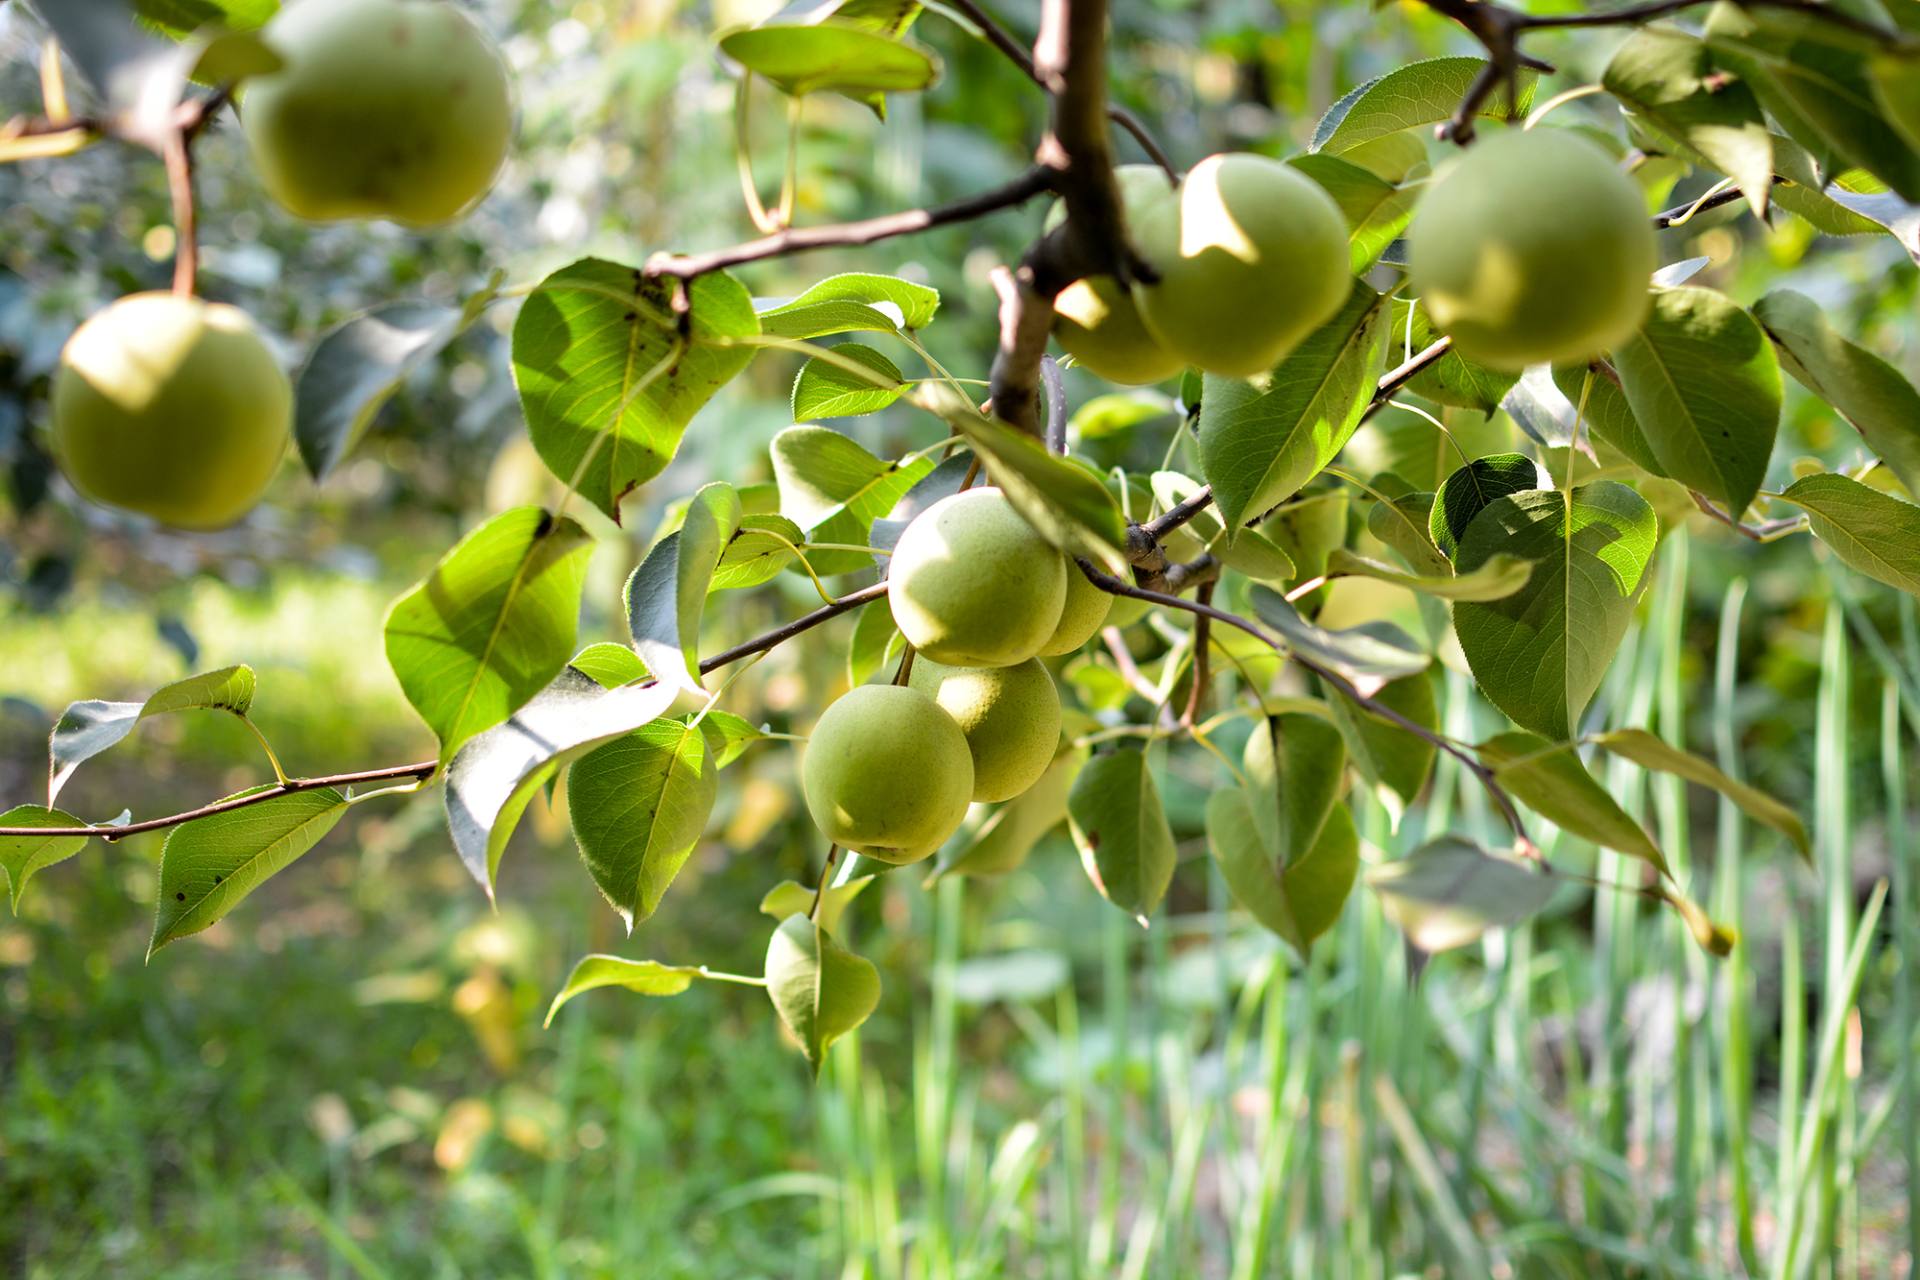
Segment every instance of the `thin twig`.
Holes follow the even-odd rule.
[[[944,205],[901,212],[853,222],[784,230],[757,239],[707,253],[681,256],[658,254],[643,269],[648,277],[689,280],[708,273],[752,262],[823,248],[860,246],[945,225],[976,219],[1017,205],[1052,188],[1052,174],[1037,164],[1003,185]]]
[[[1189,697],[1180,720],[1181,727],[1191,729],[1199,717],[1209,676],[1209,663],[1212,620],[1207,614],[1198,614],[1193,632],[1194,650],[1190,675]],[[1196,599],[1199,604],[1210,606],[1213,598],[1215,583],[1210,581],[1201,585],[1196,593]]]

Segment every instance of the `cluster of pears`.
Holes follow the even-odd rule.
[[[1061,737],[1061,704],[1052,676],[1040,659],[1074,652],[1102,627],[1112,601],[1038,534],[997,489],[977,487],[941,500],[916,517],[904,532],[889,563],[889,602],[895,624],[915,651],[907,684],[857,687],[830,704],[818,721],[802,761],[803,788],[814,823],[836,844],[877,860],[903,865],[930,856],[959,827],[971,803],[1009,800],[1030,788],[1053,760]]]
[[[269,193],[296,215],[314,219],[380,217],[417,225],[445,222],[469,208],[490,188],[507,152],[511,115],[506,67],[491,39],[448,0],[297,0],[270,23],[265,36],[285,65],[245,84],[241,115],[252,155]],[[258,503],[277,471],[291,435],[293,394],[278,358],[251,320],[236,308],[184,296],[148,293],[121,298],[87,320],[65,347],[52,391],[51,445],[56,460],[77,489],[90,498],[184,528],[211,529],[231,524]]]
[[[1123,165],[1116,173],[1127,231],[1158,279],[1124,288],[1108,275],[1073,282],[1056,299],[1055,338],[1076,361],[1109,380],[1130,386],[1158,382],[1189,366],[1227,376],[1248,377],[1267,372],[1338,310],[1350,292],[1348,229],[1342,210],[1322,188],[1290,165],[1257,154],[1215,154],[1197,165],[1176,185],[1157,167]],[[1048,225],[1057,225],[1065,213],[1056,207]]]

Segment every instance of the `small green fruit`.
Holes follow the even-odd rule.
[[[1477,143],[1439,177],[1417,207],[1408,235],[1411,290],[1461,355],[1498,369],[1515,370],[1537,363],[1586,362],[1634,333],[1646,315],[1656,241],[1640,190],[1598,148],[1565,130],[1538,129],[1500,133]]]
[[[512,124],[507,69],[493,41],[459,8],[442,0],[298,0],[266,27],[267,41],[286,62],[282,69],[247,82],[241,116],[257,169],[270,194],[291,212],[308,219],[386,218],[412,225],[442,224],[462,214],[490,189],[506,155]]]
[[[994,803],[1021,795],[1036,782],[1052,760],[1059,743],[1062,717],[1060,700],[1052,676],[1036,658],[1009,667],[983,668],[951,667],[922,657],[915,659],[908,685],[929,694],[959,725],[973,760],[973,801]]]
[[[290,434],[292,394],[288,378],[246,314],[233,307],[158,292],[124,297],[91,317],[74,334],[63,351],[52,394],[52,449],[62,471],[83,494],[99,502],[138,512],[186,529],[212,529],[231,524],[258,503],[280,466]]]
[[[931,855],[959,826],[967,812],[974,786],[973,766],[966,739],[957,723],[924,692],[903,686],[872,685],[855,688],[830,705],[818,720],[803,757],[802,780],[808,809],[818,829],[840,846],[893,865],[911,863]]]
[[[1056,297],[1054,335],[1060,344],[1077,362],[1109,381],[1125,385],[1144,385],[1162,381],[1181,371],[1186,363],[1162,347],[1147,329],[1130,294],[1111,277],[1103,275],[1076,280]],[[1175,188],[1163,170],[1152,165],[1121,165],[1115,172],[1127,225],[1134,228],[1154,204],[1170,199]],[[1057,203],[1044,224],[1050,231],[1065,219],[1064,205]]]
[[[1340,208],[1322,188],[1288,164],[1253,154],[1209,156],[1187,174],[1176,199],[1155,203],[1143,215],[1135,232],[1138,249],[1161,278],[1152,285],[1135,285],[1134,294],[1146,327],[1170,353],[1210,373],[1246,378],[1269,371],[1307,335],[1333,317],[1350,293],[1348,230]]]
[[[957,666],[1009,666],[1035,656],[1059,624],[1067,589],[1067,563],[1015,510],[998,489],[976,487],[941,500],[914,519],[902,535],[889,564],[889,604],[897,627],[919,652],[941,663]]]
[[[1039,652],[1040,656],[1060,656],[1077,650],[1097,633],[1106,622],[1114,606],[1116,597],[1094,585],[1076,565],[1068,564],[1067,588],[1059,622]]]

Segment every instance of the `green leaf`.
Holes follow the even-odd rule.
[[[847,318],[858,318],[858,314],[845,308],[864,307],[884,321],[884,331],[923,329],[933,320],[941,299],[937,289],[891,276],[866,273],[846,273],[825,278],[791,300],[759,313],[764,331],[797,338],[809,338],[848,330],[814,328],[835,307]]]
[[[1373,394],[1384,350],[1386,298],[1357,279],[1346,303],[1333,319],[1309,336],[1262,383],[1207,375],[1202,399],[1198,431],[1202,466],[1230,532],[1236,532],[1257,516],[1289,498],[1332,460],[1351,436]]]
[[[1490,929],[1510,926],[1544,909],[1558,884],[1550,875],[1530,870],[1514,859],[1489,854],[1462,839],[1446,837],[1427,844],[1409,856],[1374,867],[1365,874],[1367,883],[1380,899],[1383,912],[1420,950],[1438,952],[1470,944]]]
[[[387,304],[354,317],[328,331],[315,345],[295,383],[294,438],[302,461],[313,478],[321,481],[361,441],[382,407],[415,372],[473,324],[497,295],[501,277],[497,276],[458,307],[420,302]]]
[[[1652,476],[1665,477],[1666,473],[1640,426],[1621,386],[1618,372],[1608,365],[1596,361],[1588,383],[1589,368],[1585,366],[1565,365],[1553,367],[1552,377],[1556,387],[1578,411],[1584,393],[1584,421],[1592,434],[1624,455],[1637,466]]]
[[[844,949],[814,922],[797,913],[779,925],[771,938],[764,967],[768,991],[779,1018],[798,1040],[815,1076],[832,1041],[862,1025],[878,1005],[881,987],[878,972],[869,961]]]
[[[1070,791],[1087,758],[1085,750],[1068,750],[1058,754],[1038,780],[1026,791],[998,806],[965,843],[950,840],[942,849],[929,883],[947,875],[1000,875],[1020,868],[1038,842],[1067,819]]]
[[[1439,488],[1431,511],[1428,529],[1434,545],[1450,558],[1457,552],[1459,540],[1474,518],[1492,502],[1506,495],[1544,488],[1549,483],[1534,460],[1518,453],[1499,453],[1476,459],[1453,471]]]
[[[1410,63],[1357,87],[1333,105],[1318,122],[1308,151],[1338,155],[1369,142],[1406,130],[1449,120],[1487,65],[1483,60],[1467,57],[1443,57]],[[1517,73],[1519,103],[1508,104],[1505,83],[1491,95],[1478,113],[1484,118],[1517,119],[1524,116],[1531,104],[1538,73],[1524,68]]]
[[[288,793],[248,806],[199,818],[173,829],[162,848],[156,918],[148,955],[170,942],[210,927],[266,880],[313,847],[345,814],[348,798],[333,788]]]
[[[779,486],[781,513],[807,531],[809,540],[859,546],[868,544],[874,521],[887,515],[913,485],[933,470],[933,463],[921,458],[905,464],[882,461],[850,438],[826,427],[796,426],[779,432],[770,447],[773,470]],[[816,572],[829,576],[869,567],[873,558],[865,553],[828,551],[808,553]]]
[[[1891,468],[1911,495],[1920,498],[1920,391],[1885,360],[1841,336],[1829,323],[1817,303],[1798,292],[1782,289],[1764,296],[1752,311],[1778,350],[1783,365],[1794,378],[1845,416],[1858,430],[1871,449]]]
[[[1876,98],[1864,47],[1847,47],[1820,37],[1826,35],[1783,15],[1741,13],[1729,6],[1713,13],[1706,32],[1716,62],[1741,76],[1788,134],[1816,155],[1830,171],[1853,166],[1867,169],[1908,200],[1920,200],[1920,155],[1885,119]]]
[[[1496,779],[1514,798],[1567,832],[1591,842],[1643,860],[1664,875],[1671,875],[1665,858],[1643,828],[1595,780],[1571,745],[1551,743],[1529,732],[1502,733],[1475,748],[1483,762],[1494,769]]]
[[[1275,854],[1279,867],[1288,867],[1303,858],[1315,846],[1344,786],[1346,765],[1345,743],[1338,729],[1326,715],[1307,712],[1288,712],[1270,715],[1256,724],[1245,745],[1242,762],[1253,819],[1266,848]]]
[[[794,915],[806,916],[813,911],[816,894],[820,899],[817,918],[821,927],[832,933],[846,909],[876,878],[873,874],[856,877],[842,884],[830,885],[822,892],[793,880],[783,881],[765,894],[759,906],[761,913],[782,921]]]
[[[1726,797],[1750,817],[1788,837],[1804,861],[1813,864],[1812,849],[1807,831],[1797,814],[1772,797],[1729,776],[1704,759],[1673,746],[1645,730],[1629,728],[1600,733],[1592,739],[1599,746],[1646,769],[1667,773],[1713,790]]]
[[[123,740],[144,718],[195,709],[223,710],[244,718],[250,709],[255,691],[255,674],[249,666],[241,665],[192,676],[162,687],[143,702],[88,700],[70,703],[50,734],[49,806],[80,764]]]
[[[1566,494],[1551,490],[1512,494],[1492,502],[1468,527],[1456,557],[1457,568],[1469,573],[1502,552],[1536,562],[1532,576],[1524,589],[1497,602],[1462,602],[1454,608],[1455,630],[1462,650],[1483,692],[1516,723],[1555,741],[1569,739],[1623,637],[1657,543],[1658,521],[1650,505],[1632,489],[1613,481],[1597,481]]]
[[[796,549],[805,541],[805,536],[798,526],[784,516],[749,512],[742,515],[739,528],[726,546],[712,575],[709,592],[756,587],[770,581],[796,559]]]
[[[689,285],[688,335],[683,343],[671,306],[675,281],[646,278],[640,270],[589,257],[553,273],[526,299],[513,330],[512,355],[515,378],[533,444],[550,469],[617,523],[621,497],[665,469],[692,417],[752,359],[754,347],[733,342],[760,333],[748,292],[723,271],[702,275]]]
[[[1524,588],[1532,573],[1532,564],[1525,560],[1503,554],[1494,555],[1471,572],[1458,574],[1420,575],[1401,572],[1388,565],[1362,557],[1343,548],[1336,548],[1329,556],[1326,577],[1333,578],[1351,576],[1367,577],[1440,599],[1456,601],[1486,601],[1502,599]]]
[[[678,694],[673,686],[663,683],[607,689],[590,676],[568,668],[506,722],[474,737],[453,759],[446,770],[445,806],[455,848],[470,873],[491,897],[500,857],[528,802],[564,765],[600,744],[638,729],[666,712]]]
[[[871,373],[859,373],[819,355],[808,360],[800,369],[792,390],[791,406],[794,422],[871,414],[889,406],[905,391],[904,375],[888,357],[873,348],[855,343],[844,343],[832,348],[835,355]]]
[[[695,978],[705,976],[698,966],[673,966],[650,960],[632,960],[610,955],[588,955],[577,962],[565,983],[551,1003],[543,1025],[550,1026],[559,1009],[575,997],[587,991],[612,986],[622,987],[642,995],[666,997],[681,994],[689,988]]]
[[[569,661],[568,666],[591,677],[604,688],[612,689],[648,679],[650,674],[645,664],[630,647],[610,642],[598,642],[582,650]]]
[[[1683,287],[1656,292],[1650,314],[1638,333],[1613,352],[1627,402],[1664,474],[1721,502],[1736,519],[1753,500],[1766,475],[1778,426],[1783,393],[1778,362],[1764,331],[1751,315],[1721,294],[1704,288]]]
[[[1432,660],[1401,629],[1385,623],[1372,623],[1345,630],[1328,630],[1306,621],[1281,595],[1261,585],[1251,590],[1250,598],[1258,618],[1277,632],[1289,650],[1343,676],[1367,697],[1388,682],[1424,671]]]
[[[738,758],[753,744],[766,736],[762,729],[736,714],[717,709],[710,709],[699,719],[698,728],[705,737],[715,769],[723,769]]]
[[[1115,573],[1131,572],[1121,549],[1126,543],[1126,525],[1118,503],[1096,473],[1072,461],[1051,453],[1039,439],[980,414],[972,404],[943,384],[928,384],[922,391],[926,405],[963,435],[982,461],[992,482],[1002,490],[1009,502],[1047,542],[1069,555],[1082,556]]]
[[[937,82],[941,65],[930,51],[911,41],[889,37],[831,19],[814,25],[779,23],[746,29],[721,37],[718,47],[729,57],[795,96],[824,91],[836,92],[864,101],[870,94],[922,91]]]
[[[1875,56],[1869,64],[1868,75],[1875,101],[1884,118],[1915,152],[1920,152],[1920,49],[1903,52],[1888,51]],[[1906,0],[1913,12],[1920,16],[1920,4]]]
[[[1714,65],[1704,41],[1668,26],[1638,28],[1620,47],[1602,75],[1603,86],[1646,124],[1677,142],[1690,159],[1698,159],[1733,178],[1757,216],[1765,217],[1773,175],[1773,146],[1760,107],[1750,87],[1738,80],[1729,81]]]
[[[1206,821],[1209,847],[1236,902],[1303,956],[1312,942],[1334,924],[1351,890],[1359,867],[1359,841],[1350,815],[1344,805],[1332,806],[1311,848],[1291,865],[1283,864],[1255,816],[1254,803],[1243,789],[1228,786],[1212,793],[1207,802]]]
[[[1170,884],[1176,860],[1174,840],[1143,749],[1127,746],[1093,757],[1081,770],[1069,791],[1068,814],[1071,832],[1088,876],[1104,897],[1146,926],[1148,917],[1158,905]]]
[[[534,507],[520,507],[494,517],[461,540],[426,579],[395,601],[385,623],[385,653],[406,697],[439,739],[443,764],[473,735],[501,722],[529,700],[559,672],[573,648],[591,542],[581,525]]]
[[[1406,229],[1419,194],[1418,186],[1399,187],[1365,168],[1330,154],[1309,154],[1290,158],[1287,162],[1311,178],[1329,194],[1340,207],[1350,230],[1350,270],[1356,274],[1366,271]]]
[[[1805,510],[1813,533],[1845,563],[1864,574],[1913,595],[1920,595],[1920,506],[1886,495],[1844,475],[1824,474],[1801,478],[1781,494],[1782,499]]]
[[[1489,368],[1450,349],[1408,381],[1407,390],[1440,403],[1491,414],[1501,406],[1520,375]],[[1394,356],[1409,356],[1434,344],[1441,336],[1423,305],[1402,299],[1393,300],[1389,332]],[[1432,434],[1431,423],[1422,428]]]
[[[701,692],[699,665],[699,635],[711,583],[726,546],[742,523],[739,494],[724,481],[704,485],[692,498],[680,529],[657,543],[628,579],[624,593],[627,616],[635,650],[656,678],[690,692]]]
[[[581,756],[568,770],[567,798],[574,834],[591,878],[629,927],[650,917],[702,836],[716,797],[718,767],[703,731],[680,721],[658,720]]]
[[[0,836],[0,870],[5,870],[10,892],[11,905],[16,916],[28,881],[39,871],[76,855],[87,844],[86,836]],[[74,827],[87,825],[80,820],[61,810],[30,805],[21,805],[0,814],[0,827]]]
[[[885,600],[877,600],[861,607],[857,615],[847,655],[847,672],[849,686],[856,686],[866,683],[902,645],[903,641],[893,621],[890,609]]]
[[[1414,572],[1428,576],[1438,576],[1452,572],[1451,562],[1433,542],[1429,532],[1436,493],[1408,491],[1389,492],[1382,484],[1383,477],[1375,477],[1371,486],[1385,498],[1374,502],[1368,511],[1367,524],[1370,533],[1397,553]],[[1402,481],[1398,489],[1406,490]]]
[[[1402,815],[1423,790],[1431,773],[1439,750],[1434,742],[1372,712],[1336,690],[1326,705],[1345,739],[1349,758],[1386,808],[1392,825],[1397,829]],[[1389,682],[1372,695],[1372,701],[1437,734],[1441,725],[1432,675],[1425,672]]]

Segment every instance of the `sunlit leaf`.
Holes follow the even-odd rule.
[[[1520,802],[1573,835],[1643,860],[1664,874],[1669,870],[1664,856],[1645,831],[1592,776],[1571,745],[1550,743],[1531,733],[1511,732],[1495,736],[1475,748],[1485,764],[1493,767],[1497,781]]]
[[[844,949],[814,922],[799,914],[787,918],[774,932],[766,955],[765,974],[769,995],[780,1019],[799,1041],[815,1076],[832,1042],[863,1024],[877,1006],[881,988],[878,972],[869,961]]]
[[[645,996],[671,996],[680,994],[689,988],[695,978],[703,975],[698,966],[673,966],[650,960],[632,960],[610,955],[589,955],[578,961],[562,988],[551,1002],[543,1025],[550,1026],[559,1009],[575,997],[588,991],[608,987],[620,987]]]
[[[1782,493],[1781,498],[1805,510],[1814,535],[1849,566],[1884,583],[1914,595],[1920,595],[1920,507],[1882,493],[1843,475],[1825,474],[1801,478]]]
[[[1443,57],[1409,63],[1352,90],[1327,110],[1316,126],[1309,150],[1338,155],[1361,145],[1406,130],[1449,120],[1487,64],[1471,57]],[[1526,68],[1518,70],[1519,102],[1509,104],[1504,86],[1488,98],[1480,113],[1483,117],[1515,119],[1525,115],[1531,104],[1538,73]]]
[[[570,768],[566,779],[569,815],[581,855],[596,886],[631,927],[650,917],[703,834],[717,794],[718,766],[703,732],[679,720],[657,720],[583,755]]]
[[[27,883],[39,871],[76,855],[87,844],[86,836],[0,836],[0,869],[6,873],[12,909],[17,914]],[[68,813],[55,809],[29,805],[21,805],[0,814],[0,827],[73,827],[87,825]]]
[[[253,805],[198,818],[173,829],[162,848],[155,923],[148,955],[174,940],[210,927],[271,876],[312,848],[343,816],[347,807],[346,795],[329,787],[280,795]]]

